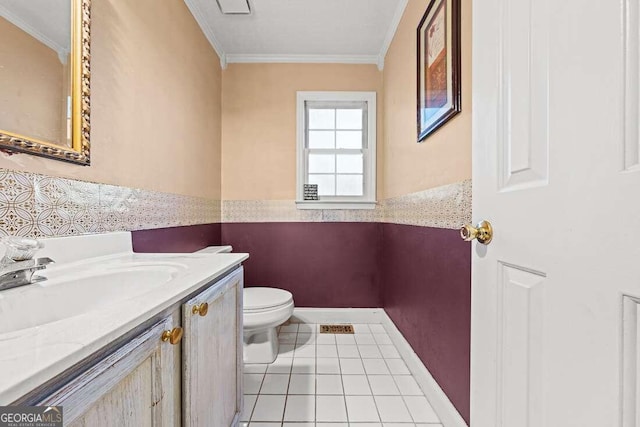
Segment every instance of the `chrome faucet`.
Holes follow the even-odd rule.
[[[0,291],[39,282],[46,279],[44,277],[34,276],[35,271],[47,268],[45,267],[55,261],[48,258],[33,258],[36,252],[40,249],[44,247],[43,243],[35,239],[20,238],[12,237],[2,237],[0,241],[6,248],[5,256],[0,260]]]

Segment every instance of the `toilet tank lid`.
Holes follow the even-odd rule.
[[[293,300],[292,294],[288,291],[276,288],[262,287],[251,287],[249,288],[245,288],[243,294],[243,305],[245,310],[255,310],[273,308],[291,303]]]
[[[228,245],[226,246],[210,246],[205,248],[198,251],[195,252],[197,253],[228,253],[232,252],[233,247]]]

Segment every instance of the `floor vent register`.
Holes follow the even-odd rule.
[[[351,325],[320,325],[320,334],[354,334],[354,327]]]

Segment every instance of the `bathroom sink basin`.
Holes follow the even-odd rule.
[[[61,271],[53,272],[42,272],[42,276],[49,277],[46,281],[0,292],[0,334],[18,331],[47,324],[104,308],[113,304],[144,294],[173,279],[182,269],[180,264],[172,265],[165,263],[151,263],[136,262],[108,265],[84,270],[68,272]]]

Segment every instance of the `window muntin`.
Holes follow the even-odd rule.
[[[368,145],[367,136],[367,102],[363,101],[354,102],[344,101],[305,101],[305,157],[306,165],[305,184],[318,184],[318,194],[322,197],[365,197],[365,165]]]
[[[376,92],[298,92],[297,115],[298,126],[297,137],[297,204],[299,209],[371,209],[375,208],[376,154]],[[303,200],[304,184],[318,184],[319,201]]]

